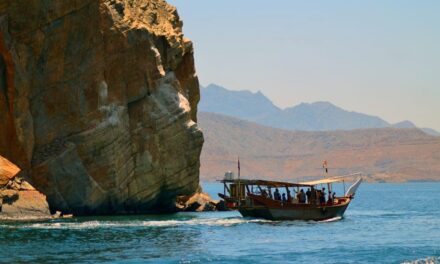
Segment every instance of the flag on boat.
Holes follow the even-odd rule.
[[[326,173],[328,173],[328,165],[327,160],[324,160],[323,163],[322,167],[324,168]]]

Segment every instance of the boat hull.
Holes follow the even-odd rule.
[[[284,203],[263,198],[257,196],[253,196],[254,203],[251,205],[243,205],[238,208],[239,212],[245,217],[262,218],[272,220],[311,220],[320,221],[338,217],[342,217],[349,204],[351,199],[346,198],[344,202],[339,204],[331,205],[294,204]]]
[[[342,217],[348,205],[347,205],[331,207],[300,208],[292,209],[283,209],[263,207],[241,207],[238,209],[242,216],[247,217],[260,218],[272,220],[309,220],[320,221],[329,219],[337,217]]]

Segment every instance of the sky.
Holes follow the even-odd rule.
[[[184,24],[183,33],[194,42],[196,69],[201,85],[217,84],[231,90],[241,90],[260,91],[272,100],[278,107],[289,107],[303,102],[328,101],[344,109],[378,116],[393,124],[408,119],[420,127],[428,127],[440,130],[440,1],[396,1],[357,1],[346,1],[242,0],[168,0],[175,5]]]

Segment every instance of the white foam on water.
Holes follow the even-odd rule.
[[[407,261],[401,263],[403,264],[440,264],[440,257],[428,257],[426,258],[420,259],[413,261]]]
[[[335,217],[328,219],[320,221],[317,221],[321,223],[330,222],[338,221],[342,219],[342,217],[338,216],[336,217]]]
[[[75,222],[57,222],[35,223],[24,225],[7,225],[7,227],[12,228],[56,229],[93,229],[98,228],[121,227],[160,227],[183,226],[231,226],[240,224],[272,222],[268,220],[236,218],[196,218],[198,219],[182,220],[173,220],[151,221],[97,221]]]

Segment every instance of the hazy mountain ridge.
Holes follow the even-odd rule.
[[[260,122],[270,126],[292,130],[315,131],[340,130],[348,130],[366,128],[374,128],[387,127],[388,123],[377,117],[367,115],[355,112],[348,112],[328,102],[317,102],[313,103],[302,103],[296,106],[282,110],[279,115],[270,117]]]
[[[211,84],[205,88],[201,87],[201,98],[198,108],[203,110],[200,111],[224,114],[237,117],[245,120],[256,121],[264,119],[279,113],[281,109],[277,107],[265,96],[261,92],[253,93],[249,91],[231,91],[215,84]]]
[[[417,128],[421,130],[427,134],[434,136],[440,136],[440,132],[437,131],[431,128],[420,128],[418,127],[413,123],[411,121],[405,120],[392,125],[392,127],[399,128]]]
[[[236,169],[236,158],[240,156],[242,171],[242,176],[291,180],[299,177],[303,179],[322,175],[321,162],[325,159],[329,160],[330,175],[338,175],[361,171],[369,180],[380,181],[440,180],[440,138],[428,135],[417,129],[382,128],[353,130],[349,131],[325,131],[321,132],[289,131],[270,127],[222,115],[210,113],[199,113],[199,124],[205,135],[205,142],[201,158],[201,180],[212,180],[221,178],[224,171]]]
[[[399,128],[417,128],[412,122],[406,120],[395,124],[391,124],[379,117],[351,111],[345,110],[327,102],[302,103],[296,106],[282,109],[273,104],[274,103],[260,92],[254,93],[247,91],[232,91],[214,84],[210,84],[205,88],[201,88],[201,100],[199,104],[199,110],[203,112],[217,113],[242,119],[273,127],[291,130],[310,131],[354,130],[353,129],[394,127]],[[440,133],[431,128],[419,128],[426,133],[431,135],[440,136]]]

